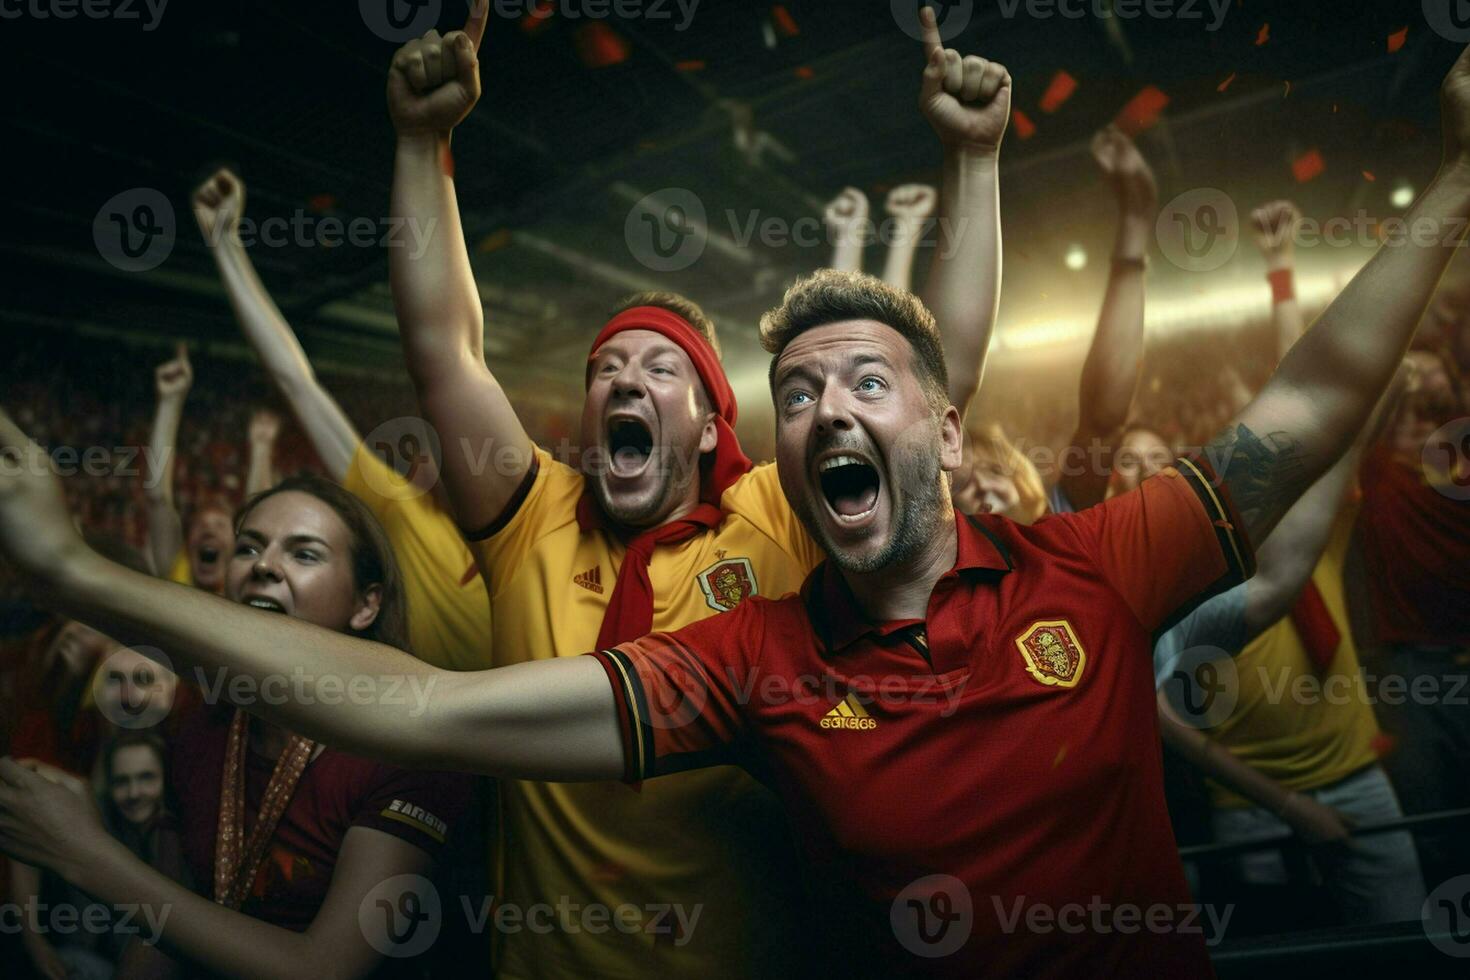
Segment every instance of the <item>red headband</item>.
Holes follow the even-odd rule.
[[[753,466],[741,449],[733,429],[738,413],[736,398],[711,343],[685,319],[672,311],[656,306],[637,306],[617,314],[601,330],[591,346],[585,382],[590,386],[592,361],[598,350],[616,334],[630,330],[648,330],[658,333],[675,343],[691,359],[717,417],[718,437],[711,464],[704,474],[701,497],[704,502],[718,506],[725,489]]]

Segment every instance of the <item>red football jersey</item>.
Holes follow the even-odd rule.
[[[471,778],[457,774],[412,772],[326,748],[308,765],[273,836],[252,889],[240,911],[292,931],[303,931],[310,925],[327,894],[339,850],[349,828],[360,826],[379,830],[407,841],[436,856],[452,823],[469,802]],[[215,844],[228,731],[233,709],[212,706],[198,710],[187,719],[179,737],[171,741],[170,777],[178,795],[185,857],[196,885],[206,894],[212,893]],[[252,826],[275,762],[247,751],[245,787],[246,834]]]
[[[830,563],[814,570],[800,596],[748,600],[732,613],[597,654],[614,684],[631,780],[698,766],[737,761],[765,777],[782,798],[807,858],[806,875],[822,915],[819,960],[837,972],[955,976],[1208,976],[1207,916],[1191,905],[1164,801],[1150,635],[1185,604],[1250,574],[1250,551],[1222,495],[1194,465],[1184,462],[1098,507],[1022,526],[997,517],[957,518],[957,564],[936,584],[924,622],[869,623]]]
[[[1470,535],[1470,500],[1466,500],[1466,487],[1455,484],[1449,476],[1436,474],[1437,485],[1429,480],[1421,460],[1405,461],[1382,445],[1367,457],[1360,469],[1363,505],[1357,527],[1368,568],[1372,569],[1371,598],[1379,641],[1390,643],[1470,647]]]

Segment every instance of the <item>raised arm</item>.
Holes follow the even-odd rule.
[[[450,140],[452,129],[468,114],[480,96],[478,48],[488,14],[488,0],[479,0],[465,28],[441,38],[435,30],[401,48],[392,60],[387,87],[389,111],[398,134],[391,208],[394,219],[413,231],[414,248],[409,241],[390,243],[390,278],[407,365],[427,420],[437,431],[443,447],[443,477],[458,523],[473,534],[496,522],[531,465],[531,443],[505,393],[485,363],[483,349],[484,314],[467,252],[454,188]],[[477,462],[493,453],[498,465],[486,469]],[[501,457],[502,446],[516,450]]]
[[[277,482],[274,464],[274,453],[279,434],[281,420],[275,413],[265,409],[259,409],[252,413],[248,429],[249,456],[245,491],[247,498],[268,489]]]
[[[160,576],[167,576],[184,543],[182,523],[174,497],[174,469],[176,460],[177,440],[184,402],[192,385],[193,376],[186,345],[180,341],[174,358],[155,369],[155,390],[157,403],[146,459],[144,491],[148,516],[148,552],[154,572]]]
[[[827,205],[823,216],[833,248],[833,254],[830,266],[838,271],[861,272],[863,252],[869,230],[869,201],[860,189],[847,187]]]
[[[398,875],[428,875],[433,862],[421,848],[381,831],[359,827],[349,829],[337,857],[327,895],[307,930],[298,933],[243,914],[196,893],[146,864],[104,831],[89,801],[7,759],[0,761],[0,844],[8,851],[44,865],[93,898],[115,906],[140,908],[139,925],[152,924],[159,932],[148,937],[163,950],[214,975],[325,980],[367,976],[381,960],[381,954],[371,946],[359,922],[359,910],[375,888]]]
[[[1361,454],[1361,446],[1355,446],[1332,466],[1312,487],[1295,502],[1256,552],[1257,574],[1245,584],[1246,596],[1244,614],[1247,642],[1289,613],[1295,600],[1309,580],[1328,543],[1345,495],[1352,483]]]
[[[1253,237],[1266,262],[1268,280],[1272,289],[1272,323],[1279,356],[1285,354],[1305,332],[1306,325],[1295,290],[1294,263],[1295,238],[1303,216],[1290,201],[1275,201],[1256,209],[1252,214]]]
[[[602,667],[591,657],[559,658],[475,673],[439,670],[399,650],[139,574],[102,558],[86,546],[72,524],[48,456],[0,412],[0,554],[7,555],[34,586],[39,601],[66,616],[88,622],[125,644],[145,644],[165,651],[177,669],[201,668],[247,678],[246,707],[272,723],[352,752],[416,767],[549,780],[616,779],[623,774],[623,757],[612,692]],[[379,684],[391,679],[395,695],[369,699],[340,696],[365,682]],[[308,664],[311,688],[305,697],[248,696],[291,688]]]
[[[196,220],[213,256],[238,324],[262,361],[276,387],[281,391],[331,477],[339,482],[344,480],[361,439],[344,412],[318,381],[300,343],[263,284],[237,234],[245,203],[245,185],[229,170],[219,170],[196,190],[192,202]]]
[[[892,189],[885,202],[885,209],[892,223],[889,236],[883,279],[889,285],[906,292],[910,291],[914,256],[923,234],[925,224],[934,212],[938,200],[934,188],[921,184],[906,184]]]
[[[943,340],[951,400],[964,416],[980,383],[998,309],[1002,262],[1000,236],[998,167],[1000,147],[1010,114],[1011,78],[1003,66],[972,55],[962,58],[956,50],[943,48],[933,9],[925,5],[920,11],[926,61],[919,100],[921,110],[941,141],[943,156],[937,244],[922,299],[934,315]]]
[[[1140,374],[1144,351],[1145,275],[1148,250],[1157,208],[1157,185],[1151,169],[1130,138],[1111,125],[1094,136],[1091,151],[1114,195],[1119,214],[1108,281],[1097,326],[1082,372],[1079,399],[1079,419],[1072,444],[1091,460],[1094,443],[1103,450],[1102,460],[1109,460],[1124,432]],[[1099,503],[1105,498],[1111,469],[1110,465],[1064,466],[1060,483],[1074,509],[1081,510]]]
[[[1289,507],[1331,464],[1361,432],[1377,400],[1391,380],[1439,280],[1463,236],[1470,208],[1470,55],[1468,48],[1452,67],[1441,91],[1441,112],[1446,152],[1437,176],[1404,218],[1407,235],[1384,244],[1291,350],[1256,399],[1246,406],[1205,451],[1241,515],[1249,539],[1262,542]]]

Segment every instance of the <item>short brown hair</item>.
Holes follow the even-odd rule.
[[[913,350],[918,379],[936,412],[949,405],[948,378],[939,332],[933,316],[915,295],[893,288],[875,277],[860,273],[824,269],[800,279],[787,290],[781,306],[761,316],[759,332],[762,347],[773,356],[769,376],[773,393],[776,364],[782,351],[797,336],[814,327],[850,320],[874,320],[895,330],[907,340]]]
[[[610,313],[609,319],[631,308],[642,306],[653,306],[673,312],[684,319],[709,342],[717,357],[723,356],[714,324],[698,304],[680,294],[664,291],[645,291],[625,297]]]

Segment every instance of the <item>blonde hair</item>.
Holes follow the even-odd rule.
[[[996,421],[969,428],[967,434],[970,442],[972,457],[983,455],[995,461],[1012,480],[1016,488],[1019,500],[1014,513],[1007,515],[1021,524],[1032,524],[1048,511],[1048,503],[1045,488],[1038,470],[1028,457],[1008,438],[1002,425]]]

